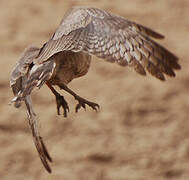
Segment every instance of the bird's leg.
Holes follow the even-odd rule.
[[[56,98],[57,110],[57,114],[60,115],[60,107],[62,107],[64,111],[64,117],[67,117],[67,112],[69,112],[69,108],[68,104],[64,98],[64,97],[59,94],[47,81],[46,83],[47,85],[55,96]]]
[[[78,112],[78,111],[82,106],[85,110],[86,108],[86,104],[96,111],[101,107],[97,104],[93,102],[91,102],[79,96],[70,89],[65,85],[62,85],[58,87],[60,87],[60,88],[66,91],[72,95],[78,102],[78,104],[76,106],[75,111]]]

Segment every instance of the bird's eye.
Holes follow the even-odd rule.
[[[31,69],[34,65],[33,61],[29,66],[29,69]]]

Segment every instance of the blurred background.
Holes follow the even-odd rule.
[[[1,9],[0,16],[1,27],[0,34],[0,50],[1,54],[0,69],[0,159],[0,178],[4,180],[9,179],[18,179],[93,180],[165,180],[170,179],[187,180],[189,176],[189,94],[189,69],[188,53],[189,41],[189,0],[160,0],[156,1],[146,0],[118,0],[114,1],[104,0],[48,0],[34,1],[16,0],[12,1],[0,0]],[[75,114],[74,109],[77,102],[68,93],[62,92],[69,103],[71,111],[67,118],[57,115],[54,96],[45,86],[33,93],[33,104],[39,120],[41,133],[53,159],[52,168],[53,172],[50,176],[43,167],[36,151],[26,117],[26,111],[24,107],[17,109],[7,105],[13,96],[9,86],[9,75],[24,48],[31,44],[39,46],[46,42],[55,30],[67,10],[73,6],[83,6],[98,7],[149,27],[165,35],[166,39],[159,42],[177,55],[180,59],[182,70],[178,71],[176,79],[168,78],[166,82],[161,82],[151,76],[141,77],[131,69],[104,62],[104,61],[94,57],[88,75],[71,82],[69,86],[81,96],[101,105],[101,110],[97,113],[88,108],[86,112],[82,110]]]

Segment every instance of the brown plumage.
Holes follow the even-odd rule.
[[[34,113],[32,107],[30,95],[34,87],[40,87],[45,83],[51,90],[56,97],[57,109],[58,114],[60,114],[59,110],[62,105],[65,118],[69,109],[68,105],[63,96],[62,96],[51,86],[56,85],[73,95],[78,102],[76,109],[76,113],[82,106],[84,109],[86,104],[95,110],[100,106],[97,104],[86,100],[80,97],[67,87],[67,84],[74,79],[84,75],[88,72],[92,55],[102,58],[110,62],[115,62],[122,66],[132,66],[136,72],[142,75],[146,75],[146,71],[161,80],[165,80],[165,74],[172,77],[176,76],[174,70],[180,69],[180,65],[178,63],[178,58],[172,53],[151,39],[150,37],[160,39],[164,38],[162,35],[148,28],[125,19],[95,8],[90,8],[79,7],[75,8],[72,8],[64,17],[59,26],[49,41],[44,44],[42,48],[39,48],[32,46],[26,49],[18,62],[11,75],[10,83],[15,97],[12,101],[18,108],[23,100],[27,106],[28,117],[32,131],[35,143],[41,159],[46,169],[51,172],[48,161],[52,161],[50,157],[39,133],[37,127]]]

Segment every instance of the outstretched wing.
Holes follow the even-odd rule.
[[[164,37],[156,32],[143,26],[127,20],[121,17],[113,15],[102,10],[94,8],[72,8],[65,16],[54,34],[48,42],[42,47],[38,56],[35,60],[35,63],[41,63],[48,60],[48,58],[61,51],[68,51],[70,50],[75,52],[84,51],[88,53],[107,60],[111,62],[116,62],[121,65],[124,66],[128,65],[134,67],[135,71],[143,75],[146,75],[145,69],[154,76],[161,80],[165,80],[164,75],[175,76],[174,69],[180,69],[180,65],[178,63],[178,58],[172,53],[148,37],[152,37],[161,39]]]

